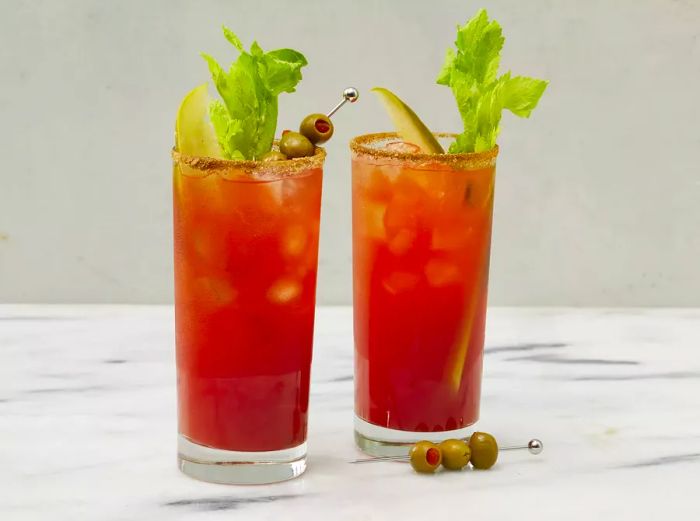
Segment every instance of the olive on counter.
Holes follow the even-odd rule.
[[[303,120],[298,131],[306,137],[314,144],[319,144],[324,143],[332,137],[334,130],[333,124],[328,116],[318,113],[307,115]]]
[[[315,148],[312,142],[305,136],[297,132],[290,131],[283,134],[280,140],[279,145],[280,152],[286,155],[290,159],[302,157],[311,156],[314,154]]]
[[[442,461],[442,454],[439,447],[434,443],[427,441],[419,441],[411,447],[409,454],[410,463],[416,472],[423,473],[433,473],[440,465]]]
[[[442,455],[442,464],[446,469],[453,470],[460,470],[467,466],[470,460],[471,454],[471,450],[468,443],[466,441],[459,439],[448,439],[441,442],[439,445]]]
[[[482,432],[474,432],[469,439],[469,446],[471,450],[471,455],[470,460],[474,468],[483,470],[491,468],[496,462],[498,457],[498,446],[494,437],[490,434]]]

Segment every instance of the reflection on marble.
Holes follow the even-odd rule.
[[[232,487],[199,483],[180,474],[175,467],[176,431],[172,311],[169,307],[69,306],[0,306],[0,519],[15,520],[233,519],[331,519],[338,521],[433,518],[460,515],[482,520],[698,519],[700,506],[695,496],[700,478],[700,310],[490,309],[480,429],[493,432],[504,446],[541,437],[546,449],[539,457],[522,452],[505,452],[492,471],[417,476],[402,463],[347,464],[359,455],[352,442],[352,329],[350,308],[321,308],[318,313],[314,359],[309,442],[309,471],[300,479],[272,486]]]

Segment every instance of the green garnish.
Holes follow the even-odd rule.
[[[290,49],[279,49],[265,53],[256,41],[252,43],[249,53],[245,51],[241,42],[235,34],[227,28],[223,27],[224,36],[240,53],[238,59],[232,63],[227,73],[209,54],[202,53],[203,58],[207,61],[213,80],[222,100],[212,101],[209,111],[211,121],[224,154],[228,159],[257,159],[271,150],[277,124],[278,108],[278,96],[283,92],[294,93],[296,84],[302,79],[301,68],[307,64],[307,60],[300,52]]]
[[[482,9],[464,26],[458,28],[456,43],[457,51],[448,48],[444,66],[437,78],[437,84],[449,86],[452,90],[462,117],[464,131],[450,147],[449,153],[463,153],[489,150],[495,146],[498,134],[502,110],[507,109],[517,116],[527,118],[536,106],[549,82],[543,80],[521,76],[512,76],[509,71],[497,78],[500,59],[500,53],[504,43],[501,26],[494,20],[489,20],[486,10]]]

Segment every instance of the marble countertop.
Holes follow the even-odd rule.
[[[700,310],[489,309],[480,430],[492,431],[503,445],[541,438],[546,448],[538,457],[522,451],[503,453],[492,471],[415,475],[407,465],[398,463],[347,464],[360,455],[352,440],[352,328],[350,307],[318,309],[309,434],[309,470],[302,478],[277,485],[237,487],[200,483],[180,474],[176,467],[175,387],[172,307],[109,306],[0,306],[0,517],[4,520],[225,520],[331,519],[337,521],[444,518],[451,516],[483,520],[535,519],[540,520],[699,519],[700,503],[696,495],[700,481]]]

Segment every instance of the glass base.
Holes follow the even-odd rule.
[[[276,451],[254,452],[233,451],[217,449],[195,443],[182,435],[178,435],[178,467],[184,474],[199,480],[213,483],[250,485],[255,484],[268,484],[284,481],[298,477],[306,471],[306,455],[307,447],[305,443],[289,449]]]
[[[404,456],[408,454],[410,446],[419,441],[425,440],[437,443],[450,438],[467,439],[471,434],[472,428],[468,426],[460,429],[434,432],[422,432],[406,431],[382,427],[366,422],[355,415],[354,420],[354,434],[356,445],[364,452],[372,456]]]

